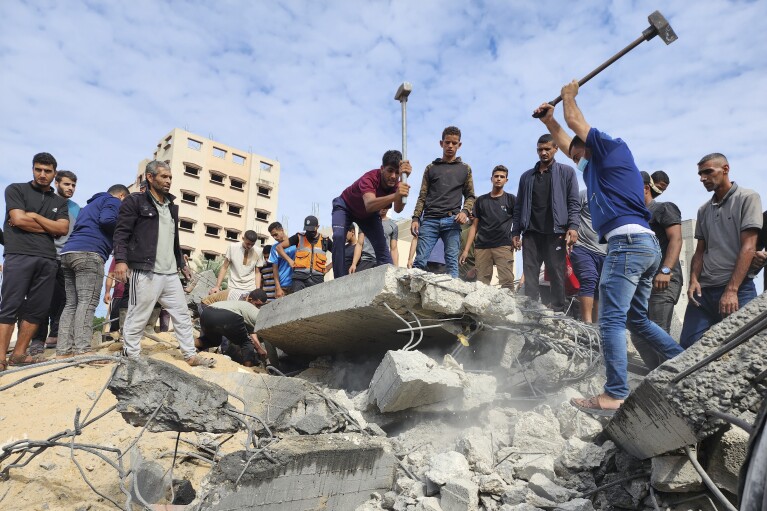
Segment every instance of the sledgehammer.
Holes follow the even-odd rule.
[[[672,44],[678,38],[666,19],[658,10],[647,16],[650,26],[643,31],[642,35],[591,72],[579,81],[577,85],[582,86],[595,76],[618,60],[623,56],[643,42],[648,41],[659,35],[666,45]],[[562,99],[561,95],[549,103],[553,106],[559,103]],[[541,111],[540,115],[533,114],[533,117],[539,118],[545,113]]]
[[[403,82],[399,87],[395,95],[394,99],[401,103],[402,119],[402,154],[403,160],[407,160],[407,121],[406,106],[408,97],[412,90],[412,85],[408,82]],[[401,183],[407,183],[407,174],[401,174]],[[407,204],[407,197],[402,197],[402,203]]]

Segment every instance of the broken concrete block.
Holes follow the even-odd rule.
[[[206,270],[197,274],[197,282],[191,292],[186,296],[188,304],[192,304],[196,306],[198,304],[209,295],[209,291],[216,285],[217,280],[217,276],[213,270]]]
[[[433,360],[419,351],[388,351],[375,373],[371,382],[368,394],[370,402],[376,404],[381,412],[393,412],[438,402],[463,395],[463,386],[457,374],[441,367]]]
[[[529,479],[528,488],[545,499],[558,503],[562,503],[567,501],[574,496],[572,491],[557,484],[542,474],[535,474]]]
[[[241,423],[229,414],[234,409],[228,402],[228,395],[223,388],[184,371],[168,363],[149,358],[131,359],[124,357],[120,362],[115,373],[108,386],[117,399],[117,410],[130,425],[137,426],[147,426],[148,431],[209,432],[214,433],[235,432],[240,429]],[[149,420],[157,409],[156,414],[150,422]]]
[[[654,488],[660,491],[669,492],[686,492],[697,491],[703,489],[702,479],[686,456],[660,456],[652,458],[652,468],[651,483]]]
[[[490,437],[485,430],[479,427],[471,427],[462,433],[457,440],[456,445],[456,451],[460,452],[464,455],[471,466],[474,467],[474,471],[486,474],[491,472],[491,468],[493,464],[493,448],[491,444]]]
[[[524,503],[529,490],[526,482],[519,481],[515,481],[508,485],[502,496],[502,502],[506,505],[515,505]]]
[[[428,479],[439,485],[445,485],[449,479],[471,478],[471,473],[469,463],[463,455],[453,450],[448,452],[440,453],[433,456],[429,461],[429,468],[425,474]]]
[[[740,470],[745,461],[750,435],[740,428],[732,425],[714,445],[709,455],[707,473],[718,487],[725,489],[733,494],[738,495]]]
[[[485,285],[477,282],[475,290],[466,295],[463,301],[463,306],[469,312],[480,316],[492,322],[521,321],[521,314],[517,306],[515,295],[508,290]]]
[[[348,433],[310,436],[289,436],[268,447],[269,457],[263,454],[252,455],[242,450],[225,456],[212,470],[199,509],[203,511],[242,511],[254,509],[261,511],[283,511],[289,509],[354,509],[367,500],[374,491],[381,494],[393,488],[397,464],[396,458],[390,453],[388,442],[383,439]]]
[[[440,500],[435,497],[425,497],[419,500],[415,508],[416,511],[443,511],[443,509],[440,505]]]
[[[755,382],[757,376],[767,369],[767,330],[763,330],[722,356],[676,383],[671,383],[681,372],[691,367],[724,345],[738,329],[767,310],[767,294],[762,294],[736,312],[715,325],[695,344],[673,359],[666,362],[649,374],[627,399],[605,429],[609,436],[623,449],[642,459],[655,456],[696,443],[715,433],[723,422],[710,419],[704,412],[711,409],[737,416],[761,401],[765,392],[765,382]]]
[[[479,489],[481,493],[499,496],[504,494],[506,491],[508,486],[502,477],[496,473],[481,476],[479,480]]]
[[[505,343],[500,366],[506,369],[509,369],[517,364],[519,357],[523,350],[526,340],[523,335],[512,331],[508,336]]]
[[[555,459],[553,455],[545,454],[513,454],[506,458],[509,453],[515,453],[519,450],[515,448],[506,448],[500,450],[497,455],[498,459],[506,459],[495,468],[501,476],[508,482],[516,478],[526,481],[536,473],[541,473],[551,478],[555,477]]]
[[[441,494],[440,505],[444,511],[477,511],[479,506],[478,487],[475,483],[467,479],[450,479],[441,490]]]
[[[574,471],[586,471],[596,468],[600,466],[605,456],[605,451],[599,446],[593,443],[587,443],[577,438],[571,438],[566,441],[564,449],[557,462],[567,469]]]
[[[559,455],[562,451],[565,442],[560,433],[558,420],[552,420],[536,412],[527,412],[520,414],[516,423],[510,427],[512,442],[512,446],[517,450],[521,452],[537,452],[554,455]]]
[[[480,494],[479,498],[480,500],[480,509],[484,511],[498,511],[501,505],[500,501],[495,499],[499,497],[488,495]]]
[[[566,502],[562,503],[557,506],[554,511],[594,511],[594,507],[592,502],[590,500],[582,498],[576,498]]]
[[[560,425],[561,434],[565,439],[574,438],[578,438],[585,441],[593,441],[603,430],[603,426],[601,422],[587,414],[581,412],[568,402],[563,402],[557,408],[556,415]]]
[[[561,379],[570,366],[570,361],[567,355],[552,350],[535,358],[531,364],[531,368],[537,373],[535,384],[545,387],[550,387],[554,385],[561,385]]]
[[[499,511],[541,511],[541,508],[535,507],[534,505],[526,503],[520,503],[513,505],[505,504],[499,508]]]

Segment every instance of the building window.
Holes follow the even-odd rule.
[[[231,203],[229,203],[228,206],[228,213],[231,215],[237,216],[241,216],[242,209],[243,207],[239,205]]]
[[[206,230],[205,235],[207,236],[219,238],[221,227],[215,225],[209,224],[205,224]]]
[[[230,188],[232,188],[240,191],[244,190],[245,185],[245,181],[233,178],[230,178]]]
[[[211,251],[204,251],[203,254],[204,259],[208,261],[215,261],[219,255],[218,253]]]
[[[227,151],[224,150],[216,147],[213,147],[213,156],[215,157],[224,159],[226,156]]]
[[[240,233],[240,231],[232,229],[226,229],[226,240],[231,241],[237,241]]]
[[[193,232],[194,229],[195,221],[187,218],[180,218],[179,221],[179,230],[183,231],[192,232]]]
[[[232,161],[236,164],[240,165],[244,165],[245,163],[245,157],[232,153]]]
[[[258,189],[258,195],[265,197],[269,197],[270,195],[271,190],[267,187],[259,186]]]
[[[208,209],[216,210],[221,212],[223,201],[213,198],[208,198]]]
[[[260,164],[260,168],[262,171],[266,171],[268,172],[272,170],[272,165],[266,162],[261,161]]]
[[[184,163],[184,173],[187,175],[194,177],[199,177],[199,174],[201,169],[198,167],[188,164]]]
[[[196,204],[197,199],[198,195],[192,192],[181,190],[182,194],[181,199],[182,202],[192,204]]]
[[[224,174],[212,171],[210,173],[210,182],[217,184],[222,185],[224,184],[224,180],[226,176]]]
[[[267,236],[259,234],[257,235],[257,239],[259,243],[262,247],[267,243]]]
[[[269,212],[261,210],[256,210],[256,220],[264,222],[268,222]]]
[[[191,258],[192,253],[194,252],[194,248],[187,246],[181,245],[180,247],[182,254],[183,255],[189,258]]]
[[[189,138],[188,139],[188,148],[195,150],[200,151],[202,147],[202,142]]]

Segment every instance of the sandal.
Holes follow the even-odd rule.
[[[186,359],[185,360],[190,367],[202,367],[211,368],[215,366],[216,361],[211,358],[207,358],[199,355],[195,355],[191,357]]]
[[[0,373],[5,371],[7,369],[8,365],[7,361],[0,361]]]
[[[11,354],[8,360],[7,366],[27,366],[36,364],[48,361],[44,354],[29,355],[23,354],[19,355],[15,354]]]
[[[607,417],[613,417],[619,408],[609,409],[602,407],[600,400],[601,394],[587,398],[573,398],[569,401],[574,407],[583,412],[598,416]],[[624,402],[620,401],[619,406]]]

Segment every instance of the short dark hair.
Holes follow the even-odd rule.
[[[61,171],[57,171],[55,178],[55,182],[60,182],[63,178],[67,178],[71,180],[76,183],[77,181],[77,177],[75,173],[71,171],[67,170],[59,170]]]
[[[556,144],[552,135],[548,133],[547,133],[540,136],[536,144],[553,143],[556,147]]]
[[[572,149],[577,145],[585,145],[585,144],[578,136],[574,136],[572,139],[568,149],[568,152],[571,156],[572,152]]]
[[[268,258],[268,257],[270,254],[272,249],[272,245],[264,245],[263,248],[263,255]]]
[[[247,295],[250,300],[266,303],[268,299],[265,289],[257,289],[252,291]]]
[[[661,170],[658,170],[651,174],[652,181],[656,183],[663,182],[669,185],[670,185],[670,179],[668,175],[665,171]]]
[[[457,135],[460,141],[461,137],[461,133],[460,129],[454,126],[448,126],[443,130],[441,139],[444,140],[447,135]]]
[[[640,174],[642,178],[644,186],[651,186],[652,184],[652,179],[649,173],[648,173],[644,171],[640,171]]]
[[[384,153],[382,160],[382,166],[385,167],[389,166],[392,167],[399,168],[400,163],[402,160],[402,153],[397,150],[389,150]]]
[[[36,154],[33,158],[33,166],[35,164],[52,165],[55,171],[57,167],[57,162],[55,158],[51,154],[46,152]]]
[[[726,163],[728,163],[726,156],[721,153],[711,153],[702,157],[700,161],[696,164],[699,166],[711,160],[718,159],[722,159]]]
[[[283,225],[279,222],[276,221],[269,224],[267,231],[270,233],[275,229],[284,230]]]
[[[491,178],[496,172],[504,172],[508,178],[509,170],[503,165],[496,165],[493,169],[491,174]]]
[[[252,242],[256,242],[258,238],[257,234],[255,231],[251,230],[247,230],[244,234],[244,238]]]
[[[106,192],[112,195],[117,195],[121,194],[130,195],[130,193],[129,189],[125,186],[121,184],[115,184],[110,187]]]

